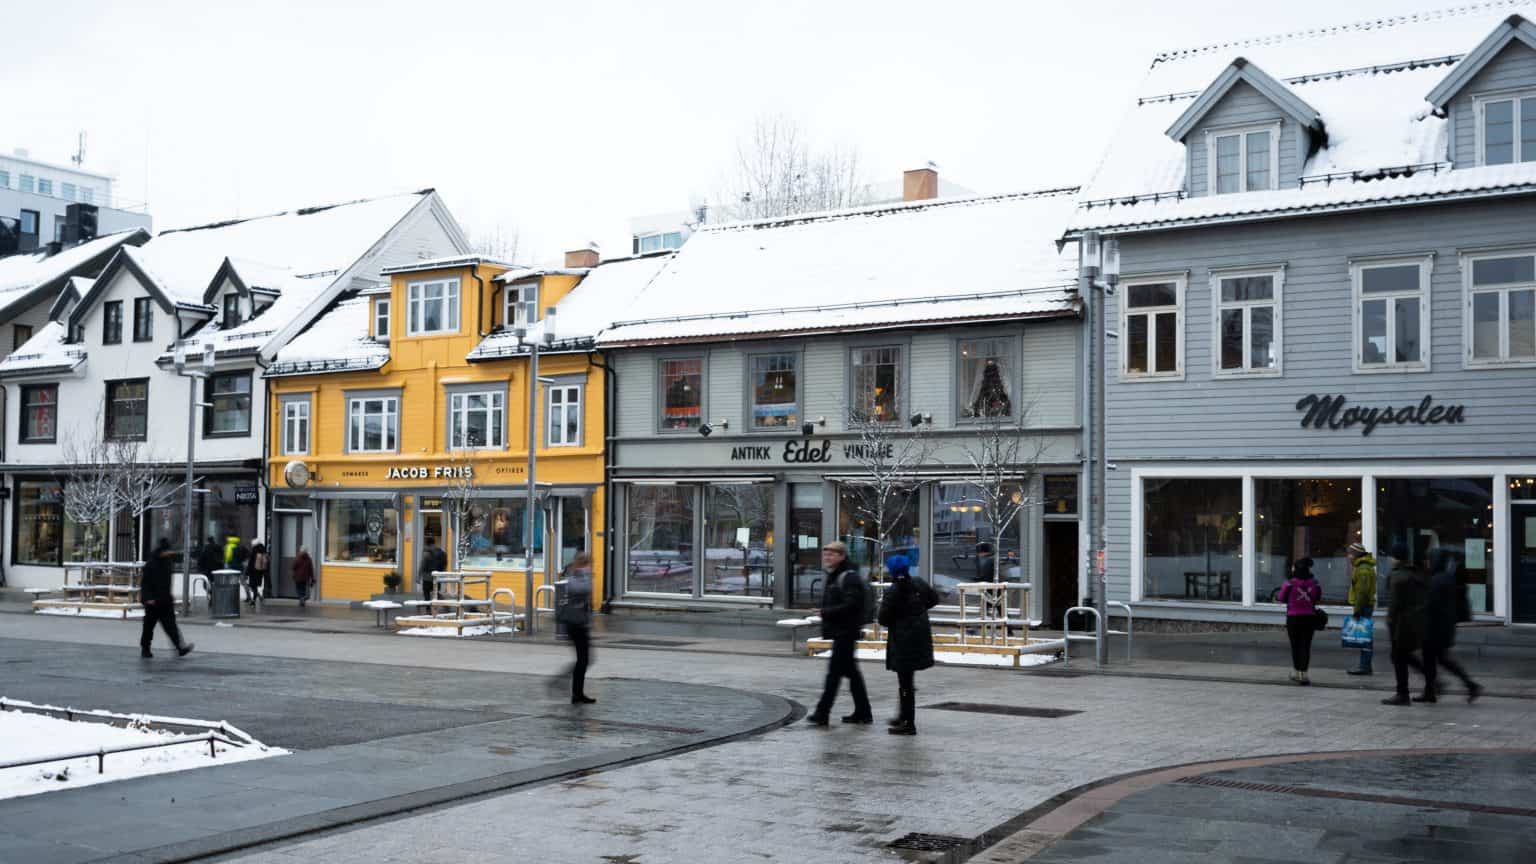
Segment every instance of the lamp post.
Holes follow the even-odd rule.
[[[1095,647],[1097,663],[1102,665],[1108,662],[1107,640],[1107,582],[1105,524],[1106,461],[1105,456],[1105,384],[1106,298],[1113,295],[1120,276],[1120,259],[1118,241],[1112,238],[1101,241],[1098,232],[1086,231],[1080,239],[1080,296],[1087,308],[1088,345],[1085,360],[1085,408],[1086,422],[1084,450],[1089,476],[1088,541],[1088,569],[1095,608],[1098,612]]]
[[[214,370],[216,349],[214,343],[203,344],[200,366],[188,366],[187,347],[185,340],[177,340],[174,351],[174,363],[176,374],[188,378],[188,423],[186,457],[187,461],[184,482],[183,527],[183,614],[191,614],[192,526],[194,503],[194,470],[196,430],[196,409],[205,403],[198,403],[196,391],[198,379],[206,379]]]
[[[514,326],[514,334],[530,351],[527,379],[527,499],[525,505],[526,524],[525,543],[525,602],[527,630],[531,636],[536,630],[536,616],[534,604],[534,577],[533,564],[536,492],[536,465],[538,398],[540,379],[538,372],[540,343],[547,345],[553,341],[554,308],[547,310],[547,317],[538,339],[527,339],[528,329],[537,319],[540,280],[535,280],[522,290],[524,294],[519,303],[524,313]]]

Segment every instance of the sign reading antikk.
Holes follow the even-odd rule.
[[[831,462],[833,457],[832,442],[826,439],[815,445],[809,440],[791,441],[785,442],[779,454],[780,461],[790,464],[826,464]],[[841,456],[846,460],[891,459],[894,453],[894,443],[872,444],[858,442],[852,442],[841,445]],[[773,447],[769,445],[743,445],[731,447],[730,460],[734,462],[747,461],[770,461],[773,457]]]
[[[387,471],[385,479],[441,479],[470,478],[474,477],[472,465],[439,465],[435,466],[390,467]]]
[[[1346,408],[1346,400],[1343,395],[1331,396],[1311,394],[1296,402],[1296,410],[1306,412],[1299,424],[1304,428],[1336,430],[1360,426],[1362,436],[1370,435],[1379,425],[1414,425],[1459,424],[1465,422],[1463,405],[1434,405],[1432,395],[1425,395],[1417,405],[1369,407],[1350,406]]]

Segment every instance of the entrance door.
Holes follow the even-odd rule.
[[[282,513],[278,515],[278,548],[275,557],[275,567],[270,573],[270,589],[273,597],[296,598],[298,594],[292,578],[292,563],[297,554],[299,548],[308,542],[308,515],[301,514]],[[317,557],[317,550],[310,550],[311,558]]]
[[[1048,521],[1044,521],[1045,558],[1046,580],[1042,608],[1045,614],[1045,624],[1049,629],[1059,626],[1067,609],[1077,604],[1079,583],[1078,576],[1078,551],[1079,527],[1076,521]]]
[[[823,509],[823,486],[819,483],[792,484],[790,491],[790,521],[788,567],[788,605],[793,608],[815,608],[819,605],[822,574],[820,556]]]
[[[438,547],[446,551],[451,549],[450,540],[446,534],[444,513],[440,511],[422,510],[420,514],[418,535],[415,539],[414,554],[416,560],[404,563],[403,570],[413,575],[401,589],[408,592],[422,593],[425,580],[431,579],[431,574],[418,572],[422,552],[426,547],[428,538],[432,539]],[[459,566],[450,552],[448,559],[450,568]]]
[[[1511,621],[1519,623],[1536,623],[1536,502],[1519,502],[1511,504],[1512,594]]]

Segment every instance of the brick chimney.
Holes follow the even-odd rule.
[[[904,171],[903,180],[903,201],[907,202],[934,199],[938,197],[938,173],[934,164],[930,162],[923,168]]]
[[[599,262],[599,251],[597,245],[593,243],[581,249],[566,251],[565,256],[565,268],[571,269],[596,267]]]

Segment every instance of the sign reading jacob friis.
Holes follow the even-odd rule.
[[[1380,425],[1452,425],[1465,423],[1465,405],[1435,405],[1432,395],[1425,395],[1417,405],[1384,405],[1377,407],[1346,406],[1346,398],[1342,395],[1332,396],[1311,394],[1296,402],[1296,410],[1306,412],[1299,424],[1303,427],[1324,430],[1339,430],[1360,426],[1362,436],[1368,436]]]
[[[467,465],[437,465],[435,466],[391,466],[387,470],[385,479],[451,479],[474,478],[473,466]]]

